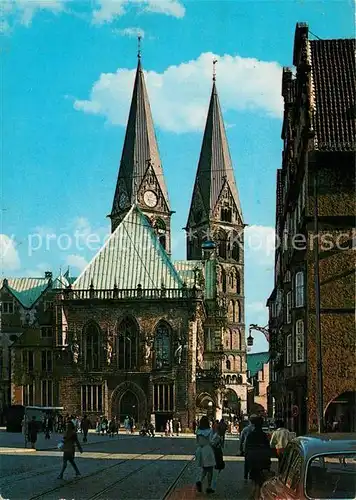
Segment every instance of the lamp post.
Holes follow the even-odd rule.
[[[212,417],[213,409],[212,411],[213,406],[213,402],[211,401],[209,401],[208,404],[208,417],[209,415],[212,419]]]

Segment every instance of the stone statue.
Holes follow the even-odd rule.
[[[177,363],[178,364],[180,365],[182,361],[182,357],[183,345],[181,339],[178,339],[178,346],[176,350],[175,351],[174,356]]]
[[[145,347],[144,358],[146,364],[149,364],[150,357],[151,355],[151,351],[152,343],[148,338],[145,343]]]
[[[111,343],[108,343],[107,348],[107,361],[109,365],[111,364],[112,360],[113,349]]]
[[[197,351],[197,364],[199,369],[203,369],[203,353],[201,348],[199,347]]]
[[[79,359],[79,353],[80,349],[79,344],[78,344],[76,339],[75,339],[72,345],[72,348],[73,362],[77,364]]]

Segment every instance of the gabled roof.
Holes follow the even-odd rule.
[[[335,39],[331,40],[310,40],[310,55],[312,82],[312,103],[314,110],[315,148],[320,151],[356,151],[356,116],[355,85],[356,78],[355,63],[355,55],[356,43],[355,39]]]
[[[7,278],[7,286],[4,282],[4,279],[0,279],[0,290],[5,285],[6,287],[12,294],[21,304],[24,308],[31,308],[37,301],[49,286],[50,280],[49,278]]]
[[[200,193],[206,211],[208,216],[212,213],[218,200],[220,194],[226,182],[230,189],[233,198],[242,220],[242,212],[231,159],[227,138],[223,119],[215,82],[213,84],[209,107],[199,161],[193,195],[193,199]]]
[[[180,288],[184,285],[182,280],[159,241],[153,229],[145,216],[137,206],[133,205],[125,217],[108,239],[104,245],[72,285],[74,289],[89,289],[92,282],[96,289],[113,289],[115,285],[120,289],[135,289],[139,284],[145,289],[160,289],[163,283],[165,288]]]
[[[263,365],[269,362],[270,355],[269,352],[262,352],[258,353],[255,353],[247,354],[247,369],[250,373],[250,377],[252,377],[256,375],[259,371],[263,369]]]
[[[140,58],[139,57],[138,63],[129,115],[117,182],[116,190],[113,203],[112,212],[112,216],[119,209],[119,198],[124,186],[129,199],[129,205],[135,203],[137,194],[141,184],[149,165],[149,160],[155,174],[164,198],[169,210],[169,205],[168,194],[164,179],[162,166],[158,148],[146,86]]]

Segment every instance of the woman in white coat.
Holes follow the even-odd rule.
[[[202,492],[202,485],[207,475],[208,487],[206,491],[207,494],[214,493],[212,486],[213,472],[216,464],[214,452],[212,446],[213,433],[207,416],[203,416],[200,421],[199,426],[196,432],[196,439],[197,443],[196,458],[197,464],[201,469],[201,478],[196,484],[197,491]]]

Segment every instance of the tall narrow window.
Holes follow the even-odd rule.
[[[41,385],[41,400],[42,406],[52,406],[53,404],[53,381],[51,380],[42,380]]]
[[[227,236],[225,232],[223,231],[219,231],[218,236],[218,252],[220,258],[225,259],[227,258]]]
[[[304,328],[304,324],[303,320],[299,320],[296,322],[295,341],[295,358],[296,362],[304,362],[305,358],[305,343]]]
[[[289,291],[286,296],[286,320],[287,324],[290,324],[291,322],[291,316],[292,298],[292,293],[293,292]]]
[[[236,271],[236,293],[239,294],[241,293],[241,280],[240,275],[238,271]]]
[[[86,366],[88,370],[95,370],[99,368],[100,364],[100,331],[99,326],[95,323],[90,323],[85,327],[84,332],[85,345],[86,347],[85,358]]]
[[[84,413],[88,411],[97,412],[101,412],[102,408],[103,390],[101,385],[83,385],[81,388],[81,400],[82,412]]]
[[[52,359],[53,361],[52,352],[50,351],[42,351],[41,355],[42,367],[42,371],[49,372],[53,371],[52,370],[52,364],[53,366]]]
[[[227,289],[227,282],[226,273],[225,269],[222,269],[221,272],[222,285],[222,289],[223,293],[226,293]]]
[[[33,406],[34,404],[34,384],[32,383],[22,387],[22,394],[23,406]]]
[[[286,339],[286,364],[287,366],[291,366],[292,362],[292,336],[293,335],[289,334]]]
[[[239,246],[238,242],[234,241],[233,240],[232,247],[232,259],[236,261],[237,263],[240,259],[240,255]]]
[[[231,370],[231,362],[228,358],[226,361],[226,370]]]
[[[297,272],[295,276],[295,307],[303,307],[304,305],[304,274],[301,270],[301,272]]]
[[[119,369],[130,370],[135,370],[137,367],[138,345],[138,328],[136,322],[130,318],[125,318],[120,324],[118,328],[118,361]]]
[[[240,323],[242,322],[242,313],[241,304],[239,300],[237,302],[237,319],[236,321]]]
[[[162,322],[156,327],[154,347],[155,359],[155,367],[157,370],[166,369],[170,368],[171,364],[171,329],[166,323]]]

